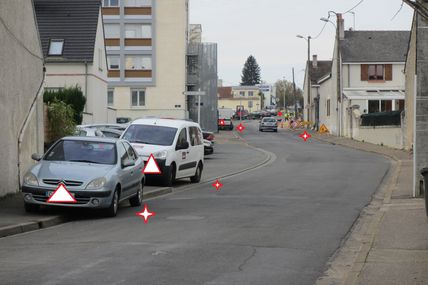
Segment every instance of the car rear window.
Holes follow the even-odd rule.
[[[160,126],[146,125],[139,125],[135,124],[130,126],[123,135],[123,139],[124,139],[132,143],[138,143],[151,145],[170,146],[172,145],[178,129],[176,128]]]
[[[274,118],[266,118],[265,117],[264,122],[276,122],[276,119]]]
[[[115,162],[117,161],[115,144],[111,143],[85,141],[64,140],[60,141],[45,155],[44,160],[51,161],[60,161],[83,162],[99,164],[108,164],[112,165],[117,163]]]

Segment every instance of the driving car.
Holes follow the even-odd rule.
[[[260,120],[259,127],[259,131],[263,132],[265,130],[272,130],[275,132],[279,131],[278,130],[278,126],[277,121],[275,118],[271,117],[265,117]]]
[[[214,153],[214,143],[206,139],[204,139],[204,154],[206,155],[210,155]]]
[[[140,206],[142,202],[145,177],[142,172],[143,162],[129,142],[119,139],[91,137],[66,137],[59,140],[43,155],[33,154],[32,159],[38,162],[24,175],[22,188],[25,210],[29,212],[37,211],[41,205],[81,208],[103,209],[106,215],[111,217],[116,216],[119,203],[125,200],[129,200],[130,204],[135,207]],[[74,197],[75,203],[49,203],[49,199],[60,185],[64,185],[70,194]]]
[[[204,165],[204,149],[202,131],[198,123],[183,120],[173,119],[151,118],[134,120],[121,136],[122,139],[129,141],[143,159],[146,164],[152,154],[162,174],[146,174],[148,179],[156,178],[160,179],[165,186],[172,186],[176,179],[189,178],[193,184],[200,182]]]

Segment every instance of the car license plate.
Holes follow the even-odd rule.
[[[49,191],[46,193],[48,197],[50,197],[56,192],[54,191]],[[75,193],[68,192],[73,196],[71,197],[75,198]]]

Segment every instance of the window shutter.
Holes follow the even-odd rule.
[[[369,66],[366,64],[362,64],[361,67],[361,81],[367,81],[369,80],[368,71]]]
[[[392,71],[392,64],[386,64],[385,67],[385,80],[388,81],[392,81],[393,76]]]

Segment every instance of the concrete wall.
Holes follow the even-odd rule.
[[[32,153],[43,151],[43,112],[42,97],[36,102],[36,107],[29,118],[29,123],[25,129],[20,154],[18,155],[18,138],[26,117],[29,113],[33,100],[38,95],[42,95],[38,91],[43,79],[43,64],[41,48],[33,10],[32,1],[24,0],[15,0],[13,1],[0,1],[0,16],[14,37],[6,30],[4,26],[0,24],[0,60],[2,64],[2,72],[0,72],[0,113],[2,117],[0,124],[0,144],[4,147],[0,154],[0,196],[18,191],[19,182],[27,169],[33,164],[30,157]],[[18,177],[18,156],[21,161],[21,177]],[[32,54],[25,49],[29,50]]]
[[[382,145],[394,148],[401,149],[402,147],[402,131],[401,127],[391,126],[385,126],[381,127],[361,127],[354,129],[354,139],[379,145]]]

